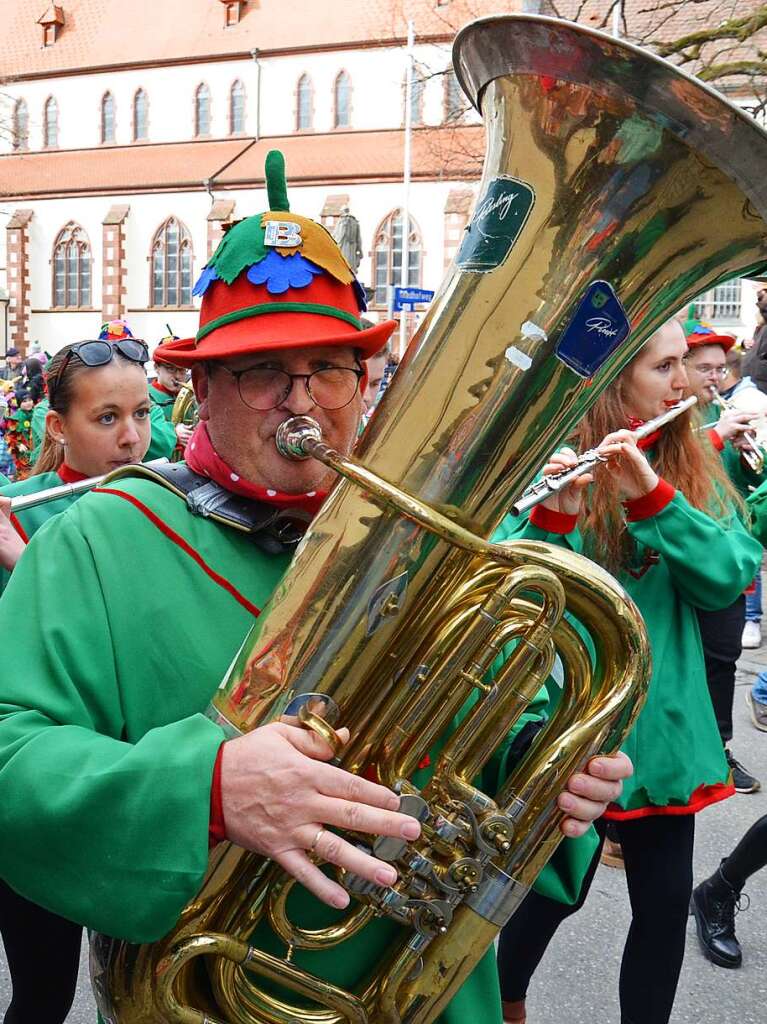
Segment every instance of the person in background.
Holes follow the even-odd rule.
[[[170,458],[176,446],[177,436],[172,424],[167,421],[162,410],[153,404],[150,412],[151,434],[151,442],[144,461],[152,461],[163,458]],[[47,398],[43,398],[35,408],[32,419],[33,461],[39,458],[45,429],[46,416],[49,406]],[[103,324],[98,339],[112,343],[122,339],[135,339],[129,325],[123,320],[115,320]]]
[[[712,963],[725,968],[739,968],[742,963],[742,950],[735,933],[735,912],[743,909],[740,900],[747,879],[767,865],[767,815],[763,815],[751,826],[730,854],[722,860],[716,871],[693,890],[690,908],[695,920],[698,939],[704,954]]]
[[[745,691],[746,704],[754,727],[760,731],[767,732],[767,671],[762,671],[758,675],[753,685]],[[765,481],[748,497],[747,502],[751,517],[751,529],[753,534],[763,545],[767,545],[767,481]]]
[[[750,376],[759,390],[767,393],[767,289],[761,288],[757,293],[758,322],[752,341],[745,354],[742,370],[744,375]]]
[[[20,369],[23,359],[17,347],[9,347],[6,352],[6,361],[0,373],[0,378],[13,382],[20,374]]]
[[[25,385],[20,385],[16,390],[16,397],[18,404],[18,410],[6,421],[7,425],[5,435],[8,448],[14,461],[16,478],[21,481],[28,476],[31,470],[32,462],[32,412],[35,405],[33,389]]]
[[[150,435],[150,406],[143,363],[148,358],[144,343],[122,338],[116,342],[92,341],[63,347],[52,360],[47,374],[51,406],[46,417],[46,433],[40,457],[27,480],[0,489],[0,594],[4,591],[29,541],[44,524],[73,505],[82,495],[69,495],[12,515],[10,499],[104,474],[123,465],[140,462],[148,447]],[[13,987],[12,999],[5,1017],[5,1024],[63,1024],[72,1005],[78,974],[82,927],[22,898],[4,882],[0,880],[0,927]],[[45,984],[40,983],[40,965],[45,964]]]
[[[688,351],[686,365],[691,390],[698,398],[699,417],[706,422],[717,420],[708,435],[715,449],[719,451],[723,467],[730,481],[744,502],[753,487],[761,482],[762,477],[751,469],[743,459],[742,452],[746,444],[743,437],[755,416],[755,412],[733,409],[721,412],[715,400],[720,384],[728,377],[727,356],[734,347],[735,339],[729,335],[718,333],[704,324],[696,324],[687,336]],[[707,682],[725,754],[732,773],[736,792],[743,794],[756,793],[761,787],[760,780],[737,760],[730,747],[733,736],[733,719],[732,712],[735,690],[736,663],[741,654],[745,617],[746,596],[742,593],[726,608],[697,610],[705,660]]]
[[[172,418],[175,402],[183,386],[188,384],[190,376],[189,371],[182,367],[174,366],[163,359],[156,349],[153,359],[156,375],[149,385],[149,395],[154,405],[160,408],[167,423],[172,425],[177,437],[176,451],[182,458],[184,450],[192,435],[193,428],[185,423],[172,424]],[[178,336],[170,335],[162,339],[160,345],[179,340]]]
[[[692,430],[691,412],[686,412],[638,443],[632,429],[672,408],[687,392],[687,346],[681,325],[675,319],[657,331],[581,420],[573,446],[578,452],[598,448],[607,460],[592,476],[582,476],[535,508],[528,519],[507,516],[494,539],[532,538],[584,553],[618,577],[645,617],[653,656],[653,670],[646,702],[623,747],[635,764],[635,774],[596,827],[602,837],[608,821],[615,823],[624,856],[632,919],[623,954],[620,981],[621,1020],[627,1024],[668,1024],[683,958],[692,878],[695,817],[704,807],[733,795],[733,787],[706,687],[705,669],[696,610],[729,606],[753,576],[762,551],[734,511],[739,501],[711,445]],[[559,904],[533,891],[501,932],[498,963],[506,1022],[526,1020],[525,1000],[531,978],[558,926],[584,903],[600,858],[597,850],[575,905]],[[575,452],[568,447],[550,458],[543,474],[550,475],[577,463]]]

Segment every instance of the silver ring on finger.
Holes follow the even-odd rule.
[[[321,837],[326,830],[322,826],[317,832],[309,848],[309,853],[313,855],[316,851],[317,845]]]

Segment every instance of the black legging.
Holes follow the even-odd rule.
[[[742,634],[745,623],[745,596],[741,595],[731,606],[717,611],[707,611],[696,609],[703,647],[707,682],[722,742],[726,745],[733,737],[732,713],[735,685],[736,663],[741,654],[742,646]]]
[[[614,823],[622,846],[632,913],[632,921],[624,948],[620,977],[621,1024],[667,1024],[673,1004],[684,953],[688,907],[692,889],[692,860],[694,836],[694,815],[659,815]],[[602,820],[596,824],[601,841],[584,880],[579,900],[574,906],[562,904],[531,891],[501,933],[498,955],[501,992],[504,1002],[525,999],[531,978],[559,925],[584,904],[598,864],[606,825]]]
[[[749,829],[732,852],[721,865],[722,873],[731,886],[738,891],[742,890],[747,879],[756,872],[767,865],[767,814],[756,821]]]
[[[64,1024],[75,996],[80,956],[82,927],[60,917],[24,899],[0,880],[0,926],[13,988],[12,999],[4,1018],[4,1024]]]

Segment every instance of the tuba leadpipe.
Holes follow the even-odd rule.
[[[65,483],[27,495],[19,495],[10,499],[10,514],[16,514],[49,502],[85,493],[105,483],[124,475],[124,469],[118,469],[106,474],[70,483]],[[162,458],[143,464],[149,468],[169,463],[167,458]]]
[[[549,497],[559,492],[580,476],[590,472],[599,464],[607,462],[609,458],[600,454],[599,448],[593,448],[579,455],[577,464],[572,468],[543,477],[528,489],[524,493],[511,507],[512,514],[518,516],[526,513]],[[697,403],[697,396],[690,396],[662,414],[650,420],[630,433],[638,440],[650,436],[653,432],[670,422]]]
[[[204,885],[169,934],[141,946],[93,935],[91,960],[102,1017],[118,1024],[342,1024],[429,1024],[436,1019],[486,951],[562,838],[557,801],[564,779],[596,753],[617,750],[643,702],[651,665],[646,636],[637,608],[610,574],[573,552],[535,541],[491,542],[496,526],[603,390],[660,326],[697,294],[767,262],[767,135],[754,121],[703,84],[635,46],[575,24],[529,14],[482,19],[461,30],[452,61],[463,89],[484,118],[488,146],[478,204],[459,252],[351,458],[332,451],[320,438],[295,442],[344,474],[314,520],[279,585],[232,664],[207,713],[233,737],[287,713],[315,724],[322,703],[352,735],[338,757],[343,768],[399,788],[406,806],[422,819],[422,838],[407,846],[373,842],[396,863],[400,879],[385,890],[339,874],[353,898],[350,908],[325,929],[290,912],[296,883],[271,861],[224,843],[213,852]],[[567,683],[555,713],[521,764],[495,794],[481,792],[475,782],[549,672],[558,653]],[[380,962],[345,988],[306,967],[316,950],[366,942],[365,928],[380,915],[401,924]],[[617,295],[632,332],[622,343],[608,319]],[[431,750],[433,774],[419,793],[411,779]],[[252,939],[255,929],[268,926],[276,954]],[[593,651],[563,615],[566,608],[590,635]],[[508,656],[490,684],[486,673],[501,648]],[[583,319],[584,297],[598,294],[600,307]],[[476,699],[456,730],[445,734],[472,696]]]

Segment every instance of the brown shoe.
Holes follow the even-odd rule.
[[[607,866],[619,869],[625,870],[625,865],[622,850],[620,843],[614,841],[606,837],[604,844],[600,860]]]
[[[525,999],[511,1002],[507,1001],[502,1001],[503,1019],[505,1024],[526,1024],[526,1020]]]

